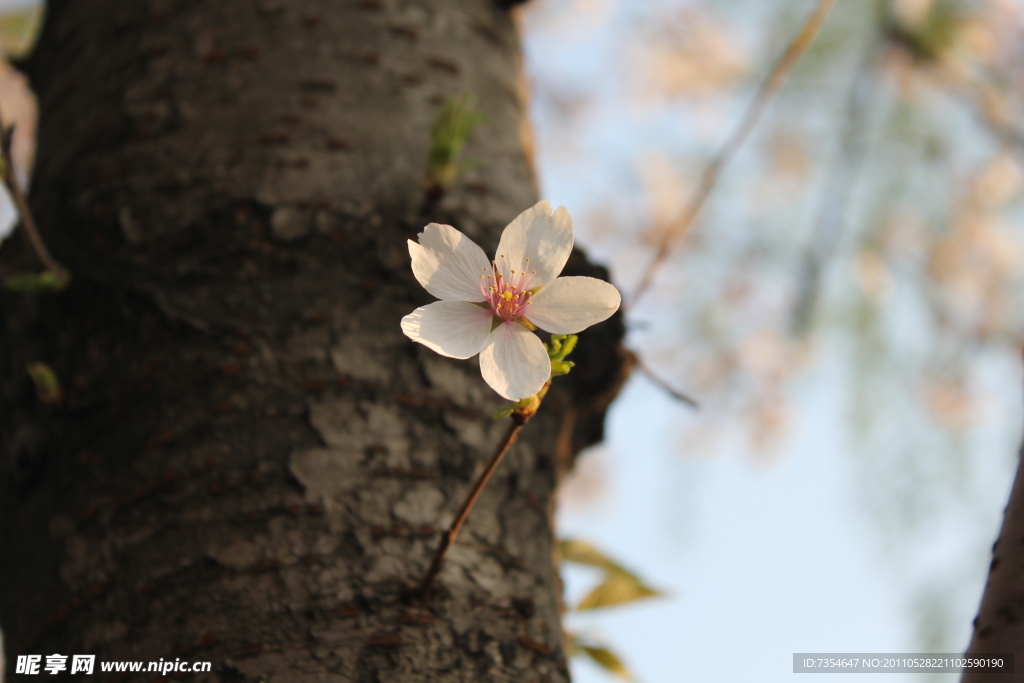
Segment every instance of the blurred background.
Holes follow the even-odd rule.
[[[960,652],[966,647],[1016,461],[1022,421],[1020,348],[1024,324],[1021,278],[1024,171],[1024,0],[845,0],[837,3],[734,157],[723,167],[685,239],[668,239],[710,164],[743,117],[773,64],[819,3],[813,0],[531,0],[522,12],[524,49],[541,196],[571,209],[580,245],[607,267],[628,301],[629,344],[647,370],[635,373],[611,411],[606,443],[584,454],[561,494],[560,536],[591,543],[663,594],[617,606],[569,611],[568,628],[583,642],[617,653],[636,680],[658,683],[684,681],[791,680],[793,652]],[[0,62],[0,108],[18,124],[22,173],[31,165],[35,104],[21,77]],[[39,16],[39,2],[1,0],[0,47],[14,58],[26,49]],[[565,576],[568,607],[577,607],[603,579],[602,569],[568,565]],[[598,683],[611,677],[592,656],[572,660],[577,682]],[[14,219],[10,207],[0,204],[0,238]],[[672,247],[662,268],[648,270],[662,244]],[[697,399],[696,411],[664,387]],[[639,298],[634,295],[646,272],[652,285]],[[955,680],[902,674],[901,681]]]
[[[641,682],[825,679],[824,675],[792,674],[793,652],[962,652],[967,645],[1015,465],[1022,423],[1022,163],[1024,159],[1024,2],[1013,0],[840,0],[717,182],[691,229],[628,312],[629,344],[657,380],[636,372],[612,410],[606,444],[583,455],[561,495],[561,536],[586,539],[667,596],[569,614],[569,629],[612,648]],[[534,0],[525,6],[524,37],[541,195],[573,211],[579,244],[609,269],[628,302],[663,240],[697,190],[702,174],[742,118],[770,68],[819,3],[813,0]],[[601,580],[599,571],[569,567],[566,578],[570,607]],[[580,683],[610,680],[597,664],[578,656],[573,670]],[[696,412],[661,388],[659,381],[700,401]],[[956,680],[957,675],[901,675],[900,680]]]

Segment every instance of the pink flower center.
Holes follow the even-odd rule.
[[[504,255],[500,255],[496,261],[492,261],[492,266],[484,269],[484,273],[481,277],[481,291],[493,315],[506,321],[515,321],[525,315],[532,295],[529,289],[536,271],[519,271],[507,269]],[[529,259],[527,258],[525,267],[529,268]]]

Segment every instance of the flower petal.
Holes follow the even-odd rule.
[[[607,319],[618,309],[621,302],[621,295],[614,286],[604,281],[588,277],[561,277],[543,287],[531,297],[526,316],[535,325],[553,334],[575,334],[590,326]]]
[[[418,235],[419,243],[409,240],[409,249],[412,260],[412,267],[415,277],[428,292],[441,300],[454,301],[471,301],[480,302],[485,300],[480,284],[480,277],[490,264],[483,250],[465,235],[451,226],[431,223]]]
[[[403,332],[412,340],[422,344],[442,355],[454,358],[465,359],[476,355],[487,344],[491,328],[492,315],[489,310],[468,302],[456,301],[439,301],[419,308],[403,318],[401,324]]]
[[[506,227],[500,240],[495,260],[503,267],[506,279],[511,269],[528,272],[536,271],[530,282],[530,289],[545,284],[557,278],[569,257],[573,246],[572,219],[567,209],[561,205],[552,216],[549,202],[543,199],[531,208],[523,212]]]
[[[550,377],[550,360],[544,345],[538,337],[518,323],[505,322],[492,331],[488,339],[488,345],[480,352],[480,364],[483,377],[489,386],[506,399],[515,401],[535,395]]]

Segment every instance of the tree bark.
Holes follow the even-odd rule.
[[[1021,458],[1004,514],[1003,525],[993,545],[989,573],[978,614],[973,623],[973,634],[966,654],[973,658],[995,653],[1014,653],[1014,673],[999,674],[986,673],[981,670],[967,670],[960,679],[964,683],[1007,683],[1024,681],[1024,473]],[[1024,444],[1019,454],[1024,458]]]
[[[75,274],[71,287],[58,295],[0,293],[0,611],[10,676],[17,654],[97,654],[97,660],[192,660],[213,662],[213,672],[193,680],[340,681],[566,681],[567,676],[552,539],[552,496],[559,474],[580,448],[600,438],[603,413],[622,380],[619,317],[583,334],[573,374],[561,380],[483,495],[430,595],[420,603],[407,596],[505,425],[488,418],[503,402],[485,386],[474,363],[444,359],[402,337],[398,320],[430,299],[410,275],[406,243],[430,220],[451,223],[491,251],[506,223],[537,199],[525,141],[517,39],[513,19],[495,0],[151,0],[51,0],[46,27],[29,69],[42,106],[32,205],[55,256]],[[443,97],[460,92],[475,93],[487,118],[465,152],[483,164],[457,182],[431,216],[420,214],[430,124]],[[49,364],[64,383],[60,405],[41,403],[24,368],[36,360]],[[31,257],[15,239],[0,254],[0,270],[27,269]],[[601,273],[575,253],[572,271]]]

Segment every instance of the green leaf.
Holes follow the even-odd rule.
[[[49,270],[39,273],[15,273],[5,278],[3,284],[6,289],[14,291],[61,291],[69,284],[70,278],[64,273]]]
[[[573,563],[603,569],[606,573],[604,581],[595,588],[577,605],[576,609],[582,611],[626,603],[645,598],[660,596],[662,593],[646,585],[639,577],[606,556],[595,547],[584,541],[569,539],[565,539],[560,542],[560,549],[563,560]]]
[[[606,670],[626,680],[630,680],[632,677],[619,657],[608,648],[604,646],[588,645],[579,644],[579,650],[586,655],[594,662]]]
[[[576,611],[584,611],[623,604],[650,597],[655,597],[661,595],[658,591],[647,586],[637,577],[625,572],[613,571],[608,574],[605,581],[592,590],[576,607]]]
[[[47,365],[41,362],[37,362],[28,366],[27,370],[33,381],[36,387],[38,396],[43,403],[47,405],[53,405],[59,402],[62,398],[62,391],[60,382],[55,372]]]
[[[565,631],[568,638],[568,657],[574,657],[582,653],[582,649],[583,643],[576,634],[570,631]]]
[[[495,419],[501,419],[510,416],[516,408],[516,404],[511,404],[504,407],[495,413],[493,417]]]

